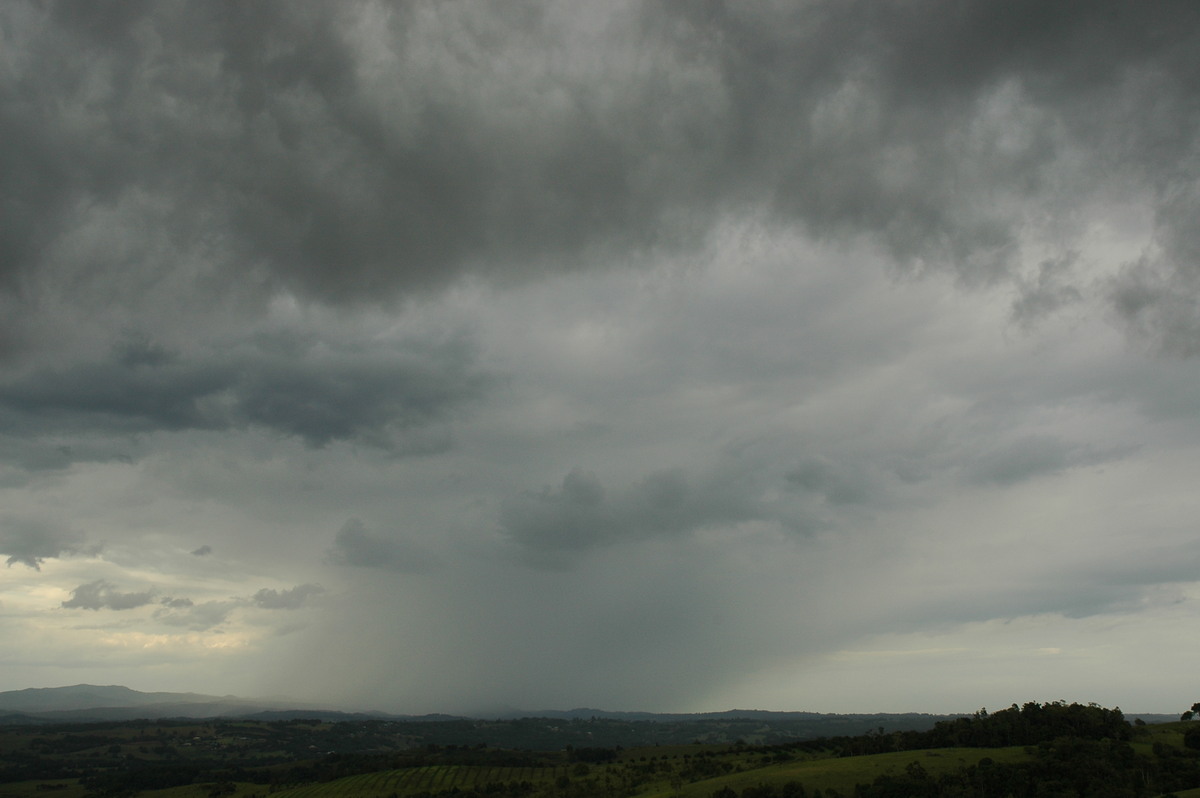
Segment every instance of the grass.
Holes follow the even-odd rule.
[[[481,789],[492,783],[507,783],[527,781],[535,785],[543,785],[551,783],[561,776],[569,776],[571,766],[543,767],[460,766],[454,765],[433,765],[421,767],[358,774],[327,782],[302,785],[272,793],[272,798],[349,798],[397,795],[402,796],[425,792],[434,793],[456,789],[465,791]],[[165,798],[190,798],[190,796],[168,796]]]
[[[856,784],[872,782],[878,775],[902,773],[910,763],[917,762],[932,775],[953,771],[989,758],[997,762],[1017,762],[1030,758],[1023,747],[982,749],[954,748],[900,752],[856,757],[816,757],[762,766],[759,756],[751,754],[731,759],[735,772],[708,779],[684,784],[672,779],[672,772],[660,772],[642,783],[635,794],[639,798],[706,798],[726,787],[740,794],[745,788],[763,785],[780,786],[792,781],[800,782],[808,791],[833,789],[850,796]],[[587,794],[607,794],[607,790],[588,789],[609,780],[613,786],[621,784],[625,764],[588,766],[586,774],[572,773],[572,766],[536,768],[495,768],[467,766],[434,766],[355,775],[329,782],[304,785],[271,794],[271,798],[380,798],[394,794],[402,796],[457,788],[464,791],[481,790],[486,784],[527,781],[539,788],[548,787],[565,775]],[[678,765],[683,751],[658,752],[658,761]],[[207,798],[202,795],[154,793],[153,798]],[[640,755],[624,762],[641,762]],[[239,790],[238,798],[249,798]]]
[[[0,798],[82,798],[86,791],[76,778],[75,779],[35,780],[0,784]],[[53,785],[52,790],[40,785]]]
[[[851,757],[823,758],[768,766],[685,785],[678,792],[666,791],[645,794],[647,798],[666,798],[677,795],[687,798],[708,798],[713,792],[727,787],[739,793],[745,788],[760,785],[781,786],[790,781],[800,782],[809,792],[815,789],[827,790],[833,788],[847,795],[852,794],[854,786],[859,783],[869,783],[882,774],[901,774],[907,765],[915,761],[933,776],[974,764],[987,757],[997,762],[1014,762],[1029,759],[1023,747],[986,749],[966,748],[931,749]]]

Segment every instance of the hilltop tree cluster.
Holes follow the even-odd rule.
[[[1131,728],[1120,709],[1108,709],[1095,704],[1082,705],[1077,703],[1052,702],[1044,704],[1029,702],[1020,707],[1014,704],[1009,708],[990,714],[983,708],[970,717],[936,723],[932,730],[922,733],[924,747],[1001,747],[1015,745],[1034,745],[1061,738],[1077,738],[1089,740],[1130,740]]]
[[[1053,702],[1042,704],[1030,702],[1019,707],[1015,703],[1009,708],[989,714],[984,708],[969,716],[937,722],[929,731],[904,731],[885,733],[882,729],[853,737],[825,738],[793,744],[789,748],[814,752],[832,747],[841,751],[843,757],[935,748],[958,747],[987,748],[1023,745],[1030,746],[1062,738],[1124,741],[1130,739],[1132,730],[1120,709],[1107,709],[1095,704],[1082,705],[1077,703]]]

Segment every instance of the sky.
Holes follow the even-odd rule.
[[[408,713],[591,708],[683,712],[749,708],[835,712],[964,712],[1032,701],[1088,701],[1140,712],[1180,712],[1195,702],[1200,592],[1200,5],[1193,2],[842,0],[802,2],[11,2],[0,4],[0,645],[0,690],[88,683],[258,697]]]

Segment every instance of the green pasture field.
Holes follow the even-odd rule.
[[[138,792],[138,796],[153,796],[153,798],[209,798],[215,786],[213,782],[185,785],[158,790]],[[269,791],[268,785],[243,782],[234,784],[234,792],[223,792],[222,798],[250,798],[254,796],[261,798],[267,798]],[[36,798],[51,798],[51,796],[39,796]]]
[[[1179,748],[1183,748],[1184,733],[1189,727],[1189,722],[1171,722],[1173,723],[1156,724],[1139,727],[1134,727],[1133,735],[1130,742],[1139,753],[1149,753],[1154,743],[1159,742]]]
[[[685,784],[665,771],[642,783],[635,794],[644,798],[706,798],[726,787],[740,794],[745,788],[763,785],[780,786],[792,781],[800,782],[808,790],[833,788],[849,796],[857,783],[869,783],[882,774],[900,774],[914,760],[933,775],[969,766],[989,757],[995,762],[1016,762],[1030,759],[1023,747],[983,749],[967,748],[932,749],[862,756],[799,759],[779,764],[760,765],[751,753],[737,759],[734,773]],[[576,764],[553,767],[487,767],[440,765],[355,775],[329,782],[304,785],[271,793],[271,798],[383,798],[454,790],[483,791],[486,785],[529,782],[538,793],[567,777],[573,785],[572,795],[609,795],[611,789],[621,784],[624,765],[589,765],[583,773]],[[678,752],[663,756],[660,751],[658,761],[679,765]],[[205,798],[183,794],[162,795],[155,793],[152,798]]]
[[[1023,747],[1003,748],[952,748],[919,750],[850,757],[819,758],[766,766],[683,785],[679,788],[643,793],[646,798],[708,798],[714,792],[727,787],[740,794],[745,788],[761,785],[780,786],[792,781],[800,782],[807,791],[835,789],[850,796],[856,783],[870,784],[879,775],[903,773],[906,766],[915,761],[933,776],[975,764],[985,758],[1007,763],[1025,761],[1030,758]]]
[[[19,782],[15,782],[0,784],[0,798],[83,798],[87,790],[75,779],[47,779]]]
[[[38,780],[0,784],[0,798],[84,798],[89,794],[86,788],[76,779],[65,780]],[[151,791],[141,791],[138,795],[156,798],[209,798],[215,786],[213,783],[198,783],[176,787]],[[222,798],[250,798],[255,795],[261,798],[267,798],[269,790],[268,785],[245,782],[235,784],[235,792],[225,792]],[[44,785],[64,785],[57,789],[48,789]]]

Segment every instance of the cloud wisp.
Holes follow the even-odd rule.
[[[151,604],[156,598],[153,590],[137,592],[121,592],[102,578],[91,582],[80,585],[72,590],[71,598],[62,602],[60,606],[67,609],[85,609],[94,610],[107,609],[119,611],[133,609]]]

